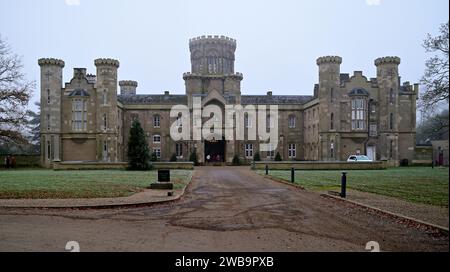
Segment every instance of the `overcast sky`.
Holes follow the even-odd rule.
[[[374,59],[381,56],[394,55],[401,57],[400,73],[404,81],[418,82],[423,72],[427,56],[421,44],[427,33],[437,34],[440,24],[448,21],[448,0],[311,0],[307,1],[189,0],[142,1],[138,0],[18,0],[12,1],[0,0],[0,34],[23,59],[28,79],[39,81],[38,58],[45,57],[61,58],[65,61],[64,82],[70,81],[74,67],[86,67],[89,73],[95,73],[94,58],[108,57],[120,59],[119,80],[129,79],[139,81],[138,93],[161,93],[166,90],[181,94],[185,92],[182,74],[190,70],[188,39],[203,35],[224,35],[237,39],[235,71],[244,73],[242,94],[264,94],[270,89],[276,94],[294,95],[299,94],[311,95],[318,76],[315,60],[322,55],[338,55],[344,58],[340,72],[351,73],[355,70],[362,70],[367,77],[376,77]],[[39,92],[37,87],[33,97],[33,102],[38,100]]]

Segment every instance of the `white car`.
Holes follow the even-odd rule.
[[[350,155],[347,160],[347,162],[371,162],[374,160],[371,160],[368,156],[364,155]]]

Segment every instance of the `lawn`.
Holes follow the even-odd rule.
[[[36,170],[4,170],[0,171],[0,199],[17,198],[85,198],[110,197],[117,197],[128,196],[143,190],[153,182],[157,180],[157,171],[149,171],[145,172],[139,171],[110,170],[74,171],[59,171],[38,169]],[[186,170],[171,170],[171,179],[176,189],[184,187],[188,182],[192,171]]]
[[[449,197],[449,168],[413,167],[401,167],[399,168],[392,168],[385,170],[355,170],[347,171],[347,188],[350,189],[394,197],[412,202],[429,204],[448,207]],[[340,191],[340,183],[341,171],[303,171],[297,170],[295,176],[296,183],[308,189],[316,191],[326,191],[331,190],[336,191]],[[275,177],[290,181],[290,171],[276,170],[272,170],[268,173]],[[258,174],[265,174],[265,170],[258,170]]]

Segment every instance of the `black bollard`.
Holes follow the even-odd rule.
[[[294,183],[295,181],[295,169],[293,168],[291,168],[291,182]]]
[[[269,169],[268,165],[266,163],[265,168],[265,175],[268,175]]]
[[[346,174],[348,174],[344,171],[343,173],[342,171],[341,184],[341,192],[340,196],[343,198],[346,198],[346,179],[347,181]]]

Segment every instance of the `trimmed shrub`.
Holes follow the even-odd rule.
[[[234,155],[232,162],[233,167],[234,166],[238,166],[242,164],[241,163],[240,159],[238,155]]]
[[[256,161],[261,161],[260,152],[259,154],[258,152],[254,154],[253,160]]]
[[[173,153],[170,158],[170,162],[176,162],[177,161],[177,157],[175,153]]]
[[[158,160],[157,156],[155,152],[152,152],[151,156],[150,157],[150,161],[153,162],[157,162]]]
[[[190,161],[194,163],[194,166],[198,166],[199,165],[198,160],[197,154],[195,149],[190,155],[189,160]]]
[[[282,161],[282,158],[279,152],[278,151],[274,159],[276,161]]]

